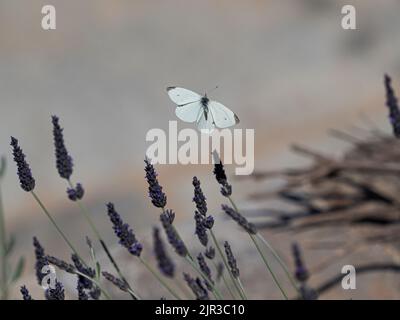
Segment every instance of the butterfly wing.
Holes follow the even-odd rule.
[[[178,87],[167,87],[167,92],[170,98],[173,102],[179,106],[182,106],[193,103],[193,102],[197,102],[201,100],[201,96],[198,94],[190,90]]]
[[[198,120],[203,110],[202,106],[200,102],[195,102],[187,104],[186,104],[182,106],[177,106],[176,110],[175,111],[176,116],[181,120],[187,122],[194,122]]]
[[[202,110],[197,121],[197,126],[198,128],[202,133],[211,134],[215,127],[212,115],[208,111],[207,118],[204,110]]]
[[[216,127],[221,128],[226,128],[234,125],[239,123],[239,119],[236,114],[222,104],[218,102],[214,101],[210,101],[208,105],[208,108],[211,114],[214,121]]]

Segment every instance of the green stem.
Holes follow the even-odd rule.
[[[236,298],[226,278],[224,273],[223,272],[221,276],[223,280],[223,281],[233,300],[236,300]],[[213,262],[214,266],[214,267],[217,271],[218,268],[215,262]]]
[[[291,274],[286,265],[277,253],[269,243],[262,236],[257,233],[257,236],[271,252],[274,257],[278,262],[285,272],[294,288],[295,288],[297,292],[301,294],[298,287]],[[229,195],[228,198],[233,207],[234,207],[235,211],[239,212],[238,208],[233,200]],[[264,261],[266,261],[260,250],[258,250]],[[251,234],[249,233],[250,236],[255,244],[256,244],[255,240]],[[270,273],[273,275],[274,279],[276,278],[274,274]]]
[[[258,233],[257,232],[257,236],[270,251],[275,258],[283,269],[284,270],[292,285],[301,296],[301,293],[297,284],[293,277],[291,272],[289,271],[287,266],[284,262],[279,255],[267,241],[265,238]]]
[[[7,272],[7,240],[5,228],[5,222],[3,206],[2,200],[1,187],[0,189],[0,244],[1,256],[0,254],[1,260],[1,287],[0,285],[1,293],[1,299],[7,300],[8,296]]]
[[[219,245],[212,229],[210,229],[210,233],[214,243],[222,259],[226,269],[227,270],[234,285],[239,294],[243,300],[246,300],[247,299],[245,293],[244,295],[238,286],[237,281],[236,283],[235,278],[233,275],[225,257]]]
[[[122,273],[118,265],[112,255],[105,242],[102,238],[99,232],[90,216],[90,214],[88,210],[81,200],[78,200],[77,203],[78,207],[79,207],[82,214],[88,223],[92,230],[94,234],[100,243],[108,258],[121,279],[121,281],[122,279],[133,293],[134,291],[131,286]],[[71,180],[68,180],[68,183],[71,188],[75,188],[74,187],[72,183]],[[138,299],[138,295],[136,294],[131,295],[133,299]]]
[[[245,293],[244,287],[239,277],[236,278],[238,279],[236,279],[240,288],[242,292],[246,298],[247,301],[247,297]]]
[[[58,232],[70,248],[77,257],[87,266],[86,262],[82,259],[75,248],[57,224],[53,217],[52,216],[46,208],[42,202],[33,190],[31,193],[43,211],[49,219]]]
[[[103,289],[99,282],[93,278],[92,278],[88,276],[83,273],[82,273],[77,270],[75,270],[74,273],[83,277],[96,284],[98,287],[102,292],[107,299],[110,300],[111,298],[110,296],[105,289]]]
[[[151,266],[141,257],[139,257],[139,259],[141,262],[152,274],[170,293],[178,300],[182,300],[178,294],[169,286],[155,270],[153,270]]]
[[[279,289],[286,300],[289,298],[287,296],[280,284],[270,266],[266,258],[262,252],[255,238],[255,236],[249,233],[249,235],[255,246],[265,264],[275,283]]]
[[[193,260],[191,260],[187,255],[186,260],[192,267],[203,279],[205,281],[210,284],[213,294],[217,300],[223,300],[222,294],[219,291],[210,281],[206,275],[199,269]]]

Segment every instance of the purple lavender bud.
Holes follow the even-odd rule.
[[[232,275],[236,278],[238,278],[240,275],[239,268],[237,267],[237,263],[235,258],[233,254],[230,246],[228,242],[226,241],[225,240],[224,246],[228,264],[230,268]]]
[[[25,156],[21,148],[19,147],[17,138],[11,137],[11,145],[13,148],[13,152],[14,160],[17,166],[17,174],[19,178],[21,188],[26,191],[28,192],[32,191],[35,187],[35,180],[32,175],[29,165],[25,160]]]
[[[224,264],[221,262],[220,262],[217,264],[216,281],[219,282],[223,275],[224,271]]]
[[[89,297],[85,291],[85,289],[83,285],[79,280],[77,286],[78,296],[78,300],[89,300]]]
[[[90,297],[94,300],[99,300],[99,299],[101,295],[101,290],[98,286],[94,286],[90,291],[89,293]]]
[[[206,282],[206,285],[209,290],[212,290],[212,288],[211,284],[215,284],[213,283],[211,271],[207,264],[205,259],[202,253],[199,253],[197,257],[198,262],[200,269],[202,272],[206,277],[210,283]]]
[[[123,222],[119,214],[115,210],[114,206],[111,202],[107,204],[108,214],[110,219],[113,225],[113,228],[115,233],[119,239],[119,243],[123,246],[128,249],[131,254],[136,256],[140,256],[142,249],[142,245],[137,241],[136,237],[133,232],[129,225]]]
[[[25,285],[23,285],[22,287],[21,285],[20,291],[22,295],[23,300],[33,300],[33,299],[30,294],[28,289],[27,289]]]
[[[201,188],[200,181],[196,178],[198,177],[193,177],[193,181],[192,183],[194,187],[194,196],[193,201],[195,202],[196,206],[198,212],[204,216],[206,216],[207,210],[207,206],[206,199]]]
[[[165,276],[173,278],[172,277],[174,276],[175,266],[173,262],[167,253],[158,228],[154,227],[153,231],[154,247],[154,251],[158,265],[158,266],[160,270]]]
[[[196,211],[194,216],[195,220],[195,233],[197,236],[201,244],[206,247],[208,243],[208,238],[206,230],[204,223],[204,217],[197,211]]]
[[[212,228],[214,224],[214,218],[211,216],[206,217],[203,221],[203,224],[205,228],[209,229],[213,229]]]
[[[168,219],[168,223],[171,224],[172,224],[175,218],[175,214],[172,210],[168,209],[166,210],[165,210],[163,214],[164,214],[164,217]]]
[[[257,230],[254,224],[248,222],[246,218],[244,217],[238,212],[232,208],[227,205],[222,205],[222,210],[228,215],[240,226],[246,231],[251,234],[257,234]]]
[[[386,92],[386,106],[388,107],[389,111],[389,119],[391,123],[395,137],[400,138],[400,113],[397,99],[394,91],[391,84],[391,79],[386,73],[385,75],[384,80]]]
[[[46,289],[45,294],[45,298],[48,300],[65,300],[65,297],[64,288],[61,282],[57,281],[56,282],[55,287],[54,289],[50,288]]]
[[[45,275],[42,271],[43,267],[48,265],[48,262],[43,248],[40,243],[36,237],[33,237],[33,243],[35,251],[35,259],[36,257],[35,269],[37,281],[39,285],[42,285],[42,280]]]
[[[165,232],[167,236],[168,241],[178,255],[185,257],[188,253],[187,249],[184,243],[180,238],[172,224],[170,222],[170,216],[166,215],[166,213],[165,212],[160,215],[160,220]]]
[[[73,163],[72,159],[69,155],[64,143],[63,130],[59,124],[59,118],[56,116],[52,116],[53,132],[54,143],[55,149],[56,165],[59,175],[63,178],[68,180],[72,174],[73,170]]]
[[[204,253],[204,254],[207,258],[211,260],[214,259],[216,252],[214,248],[212,247],[210,247],[206,249]]]
[[[303,262],[302,256],[301,252],[300,247],[297,243],[293,243],[292,246],[292,252],[295,264],[295,276],[297,280],[301,282],[305,282],[308,280],[309,276],[308,270],[306,268]]]
[[[75,188],[68,188],[67,191],[68,198],[72,201],[75,201],[80,200],[83,198],[84,194],[84,190],[81,184],[79,183],[78,182]]]
[[[73,265],[66,262],[53,256],[49,256],[50,255],[46,256],[46,258],[49,263],[68,273],[75,274],[76,270],[74,266]]]
[[[157,174],[155,171],[154,167],[151,163],[149,159],[145,158],[147,159],[144,160],[146,165],[145,168],[146,176],[145,176],[149,186],[148,191],[149,189],[149,196],[152,200],[153,205],[159,208],[163,208],[166,206],[167,200],[166,195],[162,192],[162,188],[159,183],[157,178]]]
[[[301,298],[304,300],[317,300],[318,298],[318,293],[313,289],[308,286],[304,283],[300,286],[300,288]]]
[[[127,292],[128,292],[128,287],[126,283],[124,281],[105,271],[103,271],[102,274],[104,277],[105,278],[112,283],[118,288],[122,291]]]
[[[189,287],[192,291],[196,297],[197,300],[209,300],[209,296],[206,287],[205,289],[200,279],[199,278],[193,279],[189,274],[185,273],[184,274],[184,279]]]
[[[221,161],[214,163],[214,170],[213,172],[215,176],[217,181],[221,186],[221,194],[226,197],[229,197],[232,193],[232,186],[228,183],[224,168],[222,161]]]
[[[94,278],[96,274],[95,270],[89,267],[85,267],[82,263],[78,256],[76,254],[72,254],[71,258],[73,262],[76,269],[77,270],[82,273],[91,278]],[[91,289],[93,286],[93,282],[86,278],[80,275],[78,275],[78,286],[80,285],[85,289]]]

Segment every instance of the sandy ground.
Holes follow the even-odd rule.
[[[167,128],[169,120],[175,120],[174,109],[165,92],[165,86],[180,85],[202,92],[218,85],[219,89],[212,92],[212,97],[233,109],[241,118],[240,128],[254,128],[256,133],[255,165],[257,169],[271,169],[303,164],[304,160],[292,155],[288,150],[289,143],[303,143],[333,154],[340,154],[348,145],[328,137],[328,128],[350,129],[354,126],[365,126],[365,117],[387,131],[382,78],[383,72],[390,72],[398,88],[400,77],[400,40],[395,33],[400,27],[398,16],[399,3],[393,0],[385,0],[378,6],[374,0],[352,1],[356,5],[358,31],[344,31],[340,26],[340,8],[346,1],[287,0],[283,1],[250,1],[234,4],[230,1],[164,1],[160,3],[144,1],[53,1],[57,11],[57,30],[45,32],[40,27],[42,1],[11,0],[0,3],[0,116],[0,152],[10,159],[9,135],[19,137],[37,180],[37,191],[80,248],[84,248],[84,235],[90,233],[74,206],[65,197],[66,184],[60,180],[54,167],[50,119],[51,114],[59,115],[64,126],[68,147],[75,161],[74,180],[83,182],[87,192],[85,198],[109,243],[116,243],[105,214],[104,204],[112,200],[142,238],[149,239],[149,230],[157,221],[157,213],[150,205],[143,176],[143,159],[146,147],[145,134],[151,128]],[[28,267],[21,282],[33,286],[31,237],[36,234],[50,251],[66,257],[68,252],[29,195],[21,191],[14,173],[15,165],[9,162],[9,170],[3,186],[8,228],[18,236],[16,255],[23,254],[28,258]],[[192,229],[191,177],[196,174],[202,181],[212,210],[219,212],[220,197],[209,166],[169,166],[159,166],[160,178],[168,196],[169,206],[177,211],[177,220],[191,239]],[[254,287],[251,297],[278,297],[275,290],[256,280],[262,265],[245,264],[246,259],[255,259],[248,242],[232,238],[243,257],[244,283]],[[398,292],[390,287],[395,283],[390,275],[382,275],[373,286],[353,293],[353,297],[383,297],[398,298]],[[239,204],[244,207],[255,206],[246,200],[246,195],[255,190],[271,186],[237,181],[235,188]],[[286,257],[293,236],[270,235]],[[350,298],[349,294],[339,291],[326,297]],[[132,272],[134,277],[143,278],[140,273]],[[310,257],[310,261],[321,259],[317,256]]]

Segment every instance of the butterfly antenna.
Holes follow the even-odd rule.
[[[216,90],[216,88],[217,90],[219,86],[217,84],[215,87],[208,91],[208,93],[210,93]],[[207,92],[206,90],[205,96],[207,96]]]

